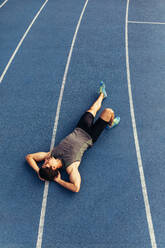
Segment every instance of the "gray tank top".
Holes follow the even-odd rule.
[[[63,168],[66,168],[74,162],[79,161],[81,161],[83,154],[87,148],[91,147],[93,143],[92,140],[91,136],[82,129],[80,128],[75,128],[74,131],[65,138],[52,150],[51,154],[52,156],[61,160],[63,165]]]

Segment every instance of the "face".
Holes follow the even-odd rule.
[[[52,167],[53,170],[56,170],[58,167],[58,163],[54,157],[49,158],[45,159],[45,161],[43,165],[42,166],[43,168],[48,167]]]

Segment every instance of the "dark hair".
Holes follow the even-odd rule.
[[[54,181],[54,178],[56,178],[58,174],[58,169],[54,170],[53,171],[51,167],[44,167],[46,168],[41,167],[39,171],[39,173],[40,177],[46,180],[50,181]]]

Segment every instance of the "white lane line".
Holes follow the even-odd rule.
[[[129,0],[127,0],[126,14],[125,25],[125,37],[126,57],[126,61],[127,75],[128,89],[130,106],[130,110],[132,122],[134,138],[136,150],[137,158],[138,165],[139,169],[141,184],[143,196],[145,207],[146,214],[148,225],[149,232],[152,248],[157,248],[157,246],[154,231],[151,214],[148,196],[145,180],[141,155],[138,137],[137,131],[136,124],[134,109],[133,99],[132,94],[131,84],[130,73],[129,58],[128,45],[128,18],[129,4]]]
[[[54,146],[55,142],[55,138],[57,129],[58,122],[60,110],[63,94],[65,84],[67,76],[70,63],[75,42],[77,35],[81,22],[83,16],[88,3],[88,0],[86,0],[86,1],[81,14],[76,28],[74,36],[72,42],[66,65],[64,74],[62,83],[60,95],[58,104],[57,109],[55,120],[55,122],[53,132],[52,138],[51,145],[50,149],[52,150]]]
[[[135,21],[130,21],[132,20],[128,21],[128,23],[137,24],[148,24],[161,25],[165,25],[165,23],[161,22],[149,22]]]
[[[88,0],[86,0],[86,1],[80,16],[76,29],[72,42],[66,65],[64,74],[61,87],[59,99],[55,118],[53,131],[51,143],[50,148],[50,152],[53,148],[55,143],[55,139],[58,123],[61,105],[65,85],[68,72],[72,55],[73,50],[75,42],[77,35],[81,22],[83,16],[88,3]],[[36,248],[41,248],[42,244],[43,230],[44,229],[45,215],[47,202],[48,190],[49,186],[49,182],[46,182],[45,185],[43,196],[42,206],[41,211],[39,227],[38,232],[38,236],[36,246]]]
[[[31,28],[34,23],[41,12],[45,6],[48,1],[49,0],[46,0],[43,5],[42,5],[40,9],[35,16],[30,24],[28,28],[22,37],[16,48],[7,64],[0,78],[0,83],[2,83],[2,81],[13,60],[22,44],[27,35]]]
[[[6,4],[8,0],[6,0],[0,5],[0,9],[1,8]]]

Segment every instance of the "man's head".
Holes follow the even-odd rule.
[[[54,181],[54,180],[58,175],[58,169],[62,167],[62,164],[60,160],[58,159],[53,158],[55,157],[50,157],[46,159],[45,160],[45,161],[41,168],[40,168],[39,172],[39,176],[44,179],[50,181]]]
[[[57,177],[58,173],[58,169],[54,170],[53,171],[52,167],[41,167],[39,170],[39,176],[44,179],[48,181],[55,181],[53,180]]]

